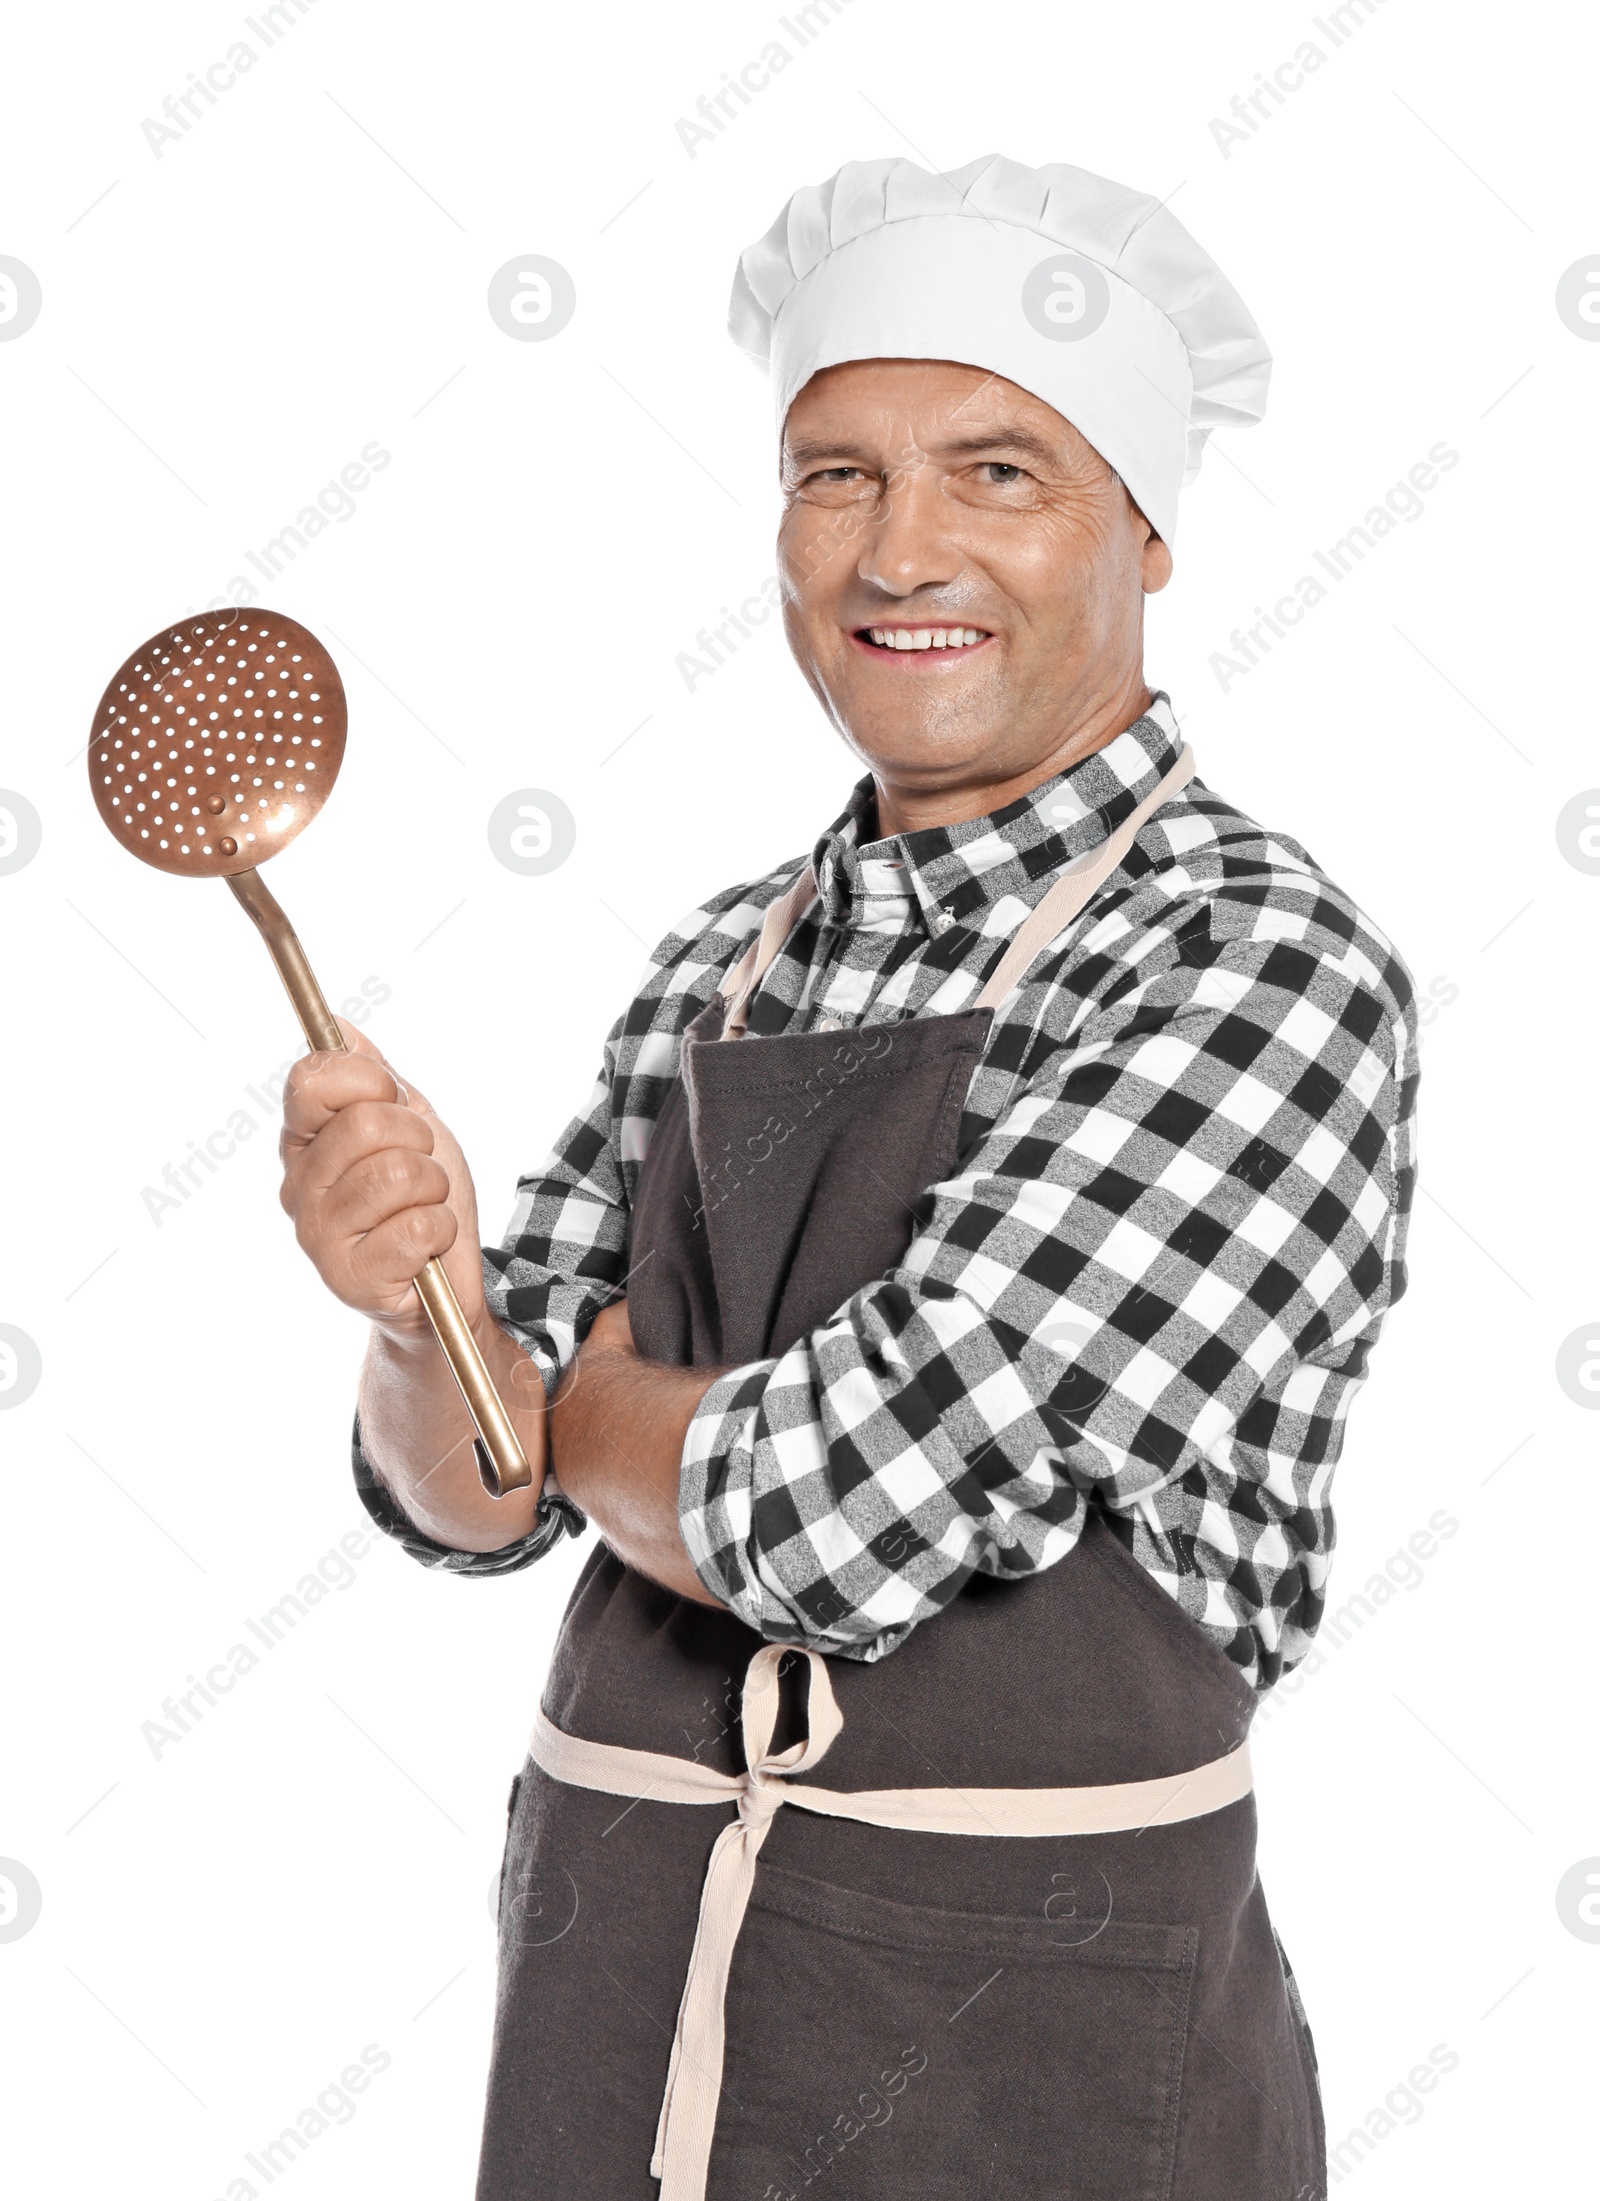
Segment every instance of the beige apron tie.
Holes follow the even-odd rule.
[[[573,1785],[647,1801],[738,1805],[738,1817],[722,1830],[711,1852],[673,2043],[650,2173],[661,2180],[661,2201],[703,2201],[722,2083],[726,1994],[733,1953],[754,1884],[756,1860],[777,1810],[787,1803],[820,1814],[896,1829],[971,1835],[1041,1837],[1133,1831],[1205,1816],[1244,1798],[1253,1788],[1247,1744],[1183,1775],[1090,1787],[962,1790],[947,1788],[837,1792],[810,1785],[787,1786],[787,1777],[815,1766],[844,1726],[821,1653],[800,1651],[811,1667],[808,1740],[770,1755],[778,1703],[778,1667],[792,1647],[768,1644],[752,1656],[743,1685],[741,1720],[747,1773],[728,1776],[693,1760],[590,1741],[567,1734],[538,1712],[530,1742],[530,1756],[550,1777]]]
[[[1172,768],[1109,839],[1062,872],[1020,927],[1002,959],[972,1006],[994,1009],[1015,986],[1040,953],[1067,928],[1126,857],[1143,826],[1196,775],[1193,751],[1185,744]],[[816,893],[815,875],[808,864],[785,895],[767,909],[760,933],[726,975],[719,990],[730,1005],[725,1019],[724,1038],[744,1037],[750,1003],[768,968]]]

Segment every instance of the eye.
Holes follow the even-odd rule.
[[[993,485],[1007,486],[1022,477],[1023,470],[1017,465],[1004,462],[984,462],[980,469]]]
[[[821,470],[811,475],[808,479],[815,481],[838,483],[846,482],[860,477],[861,470],[852,466],[840,466]]]

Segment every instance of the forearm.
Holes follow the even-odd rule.
[[[687,1429],[700,1400],[722,1370],[678,1369],[643,1360],[628,1345],[609,1342],[620,1311],[602,1317],[559,1387],[549,1422],[553,1467],[563,1492],[589,1517],[618,1556],[639,1572],[692,1601],[718,1606],[697,1575],[680,1534],[678,1502],[680,1461]]]
[[[429,1537],[456,1550],[494,1551],[531,1533],[545,1476],[549,1411],[538,1367],[490,1316],[483,1315],[473,1329],[492,1378],[534,1473],[530,1487],[495,1500],[482,1487],[473,1447],[474,1427],[431,1329],[374,1324],[360,1382],[359,1399],[362,1451],[405,1514]]]

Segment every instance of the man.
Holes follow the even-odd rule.
[[[732,331],[773,372],[782,445],[780,567],[790,647],[866,776],[808,856],[711,898],[667,936],[609,1042],[596,1092],[480,1263],[474,1190],[457,1142],[366,1042],[302,1064],[286,1097],[284,1201],[326,1282],[374,1321],[357,1422],[356,1477],[372,1514],[426,1564],[489,1574],[524,1565],[590,1519],[603,1535],[570,1603],[513,1807],[502,1896],[501,1989],[478,2196],[794,2196],[826,2167],[836,2192],[1305,2201],[1326,2191],[1314,2053],[1257,1878],[1246,1733],[1254,1703],[1307,1649],[1323,1607],[1342,1419],[1403,1273],[1415,1068],[1412,988],[1393,950],[1294,842],[1262,830],[1205,787],[1142,663],[1142,597],[1170,578],[1178,492],[1212,426],[1260,416],[1269,355],[1232,287],[1156,202],[1079,171],[987,160],[942,178],[898,160],[856,165],[796,196],[738,270]],[[410,1288],[429,1256],[442,1256],[535,1469],[533,1488],[495,1501],[480,1488],[465,1414]]]

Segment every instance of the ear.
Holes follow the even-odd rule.
[[[1141,570],[1142,588],[1145,593],[1157,593],[1169,583],[1173,570],[1173,558],[1167,544],[1151,530],[1147,535],[1141,553]]]

